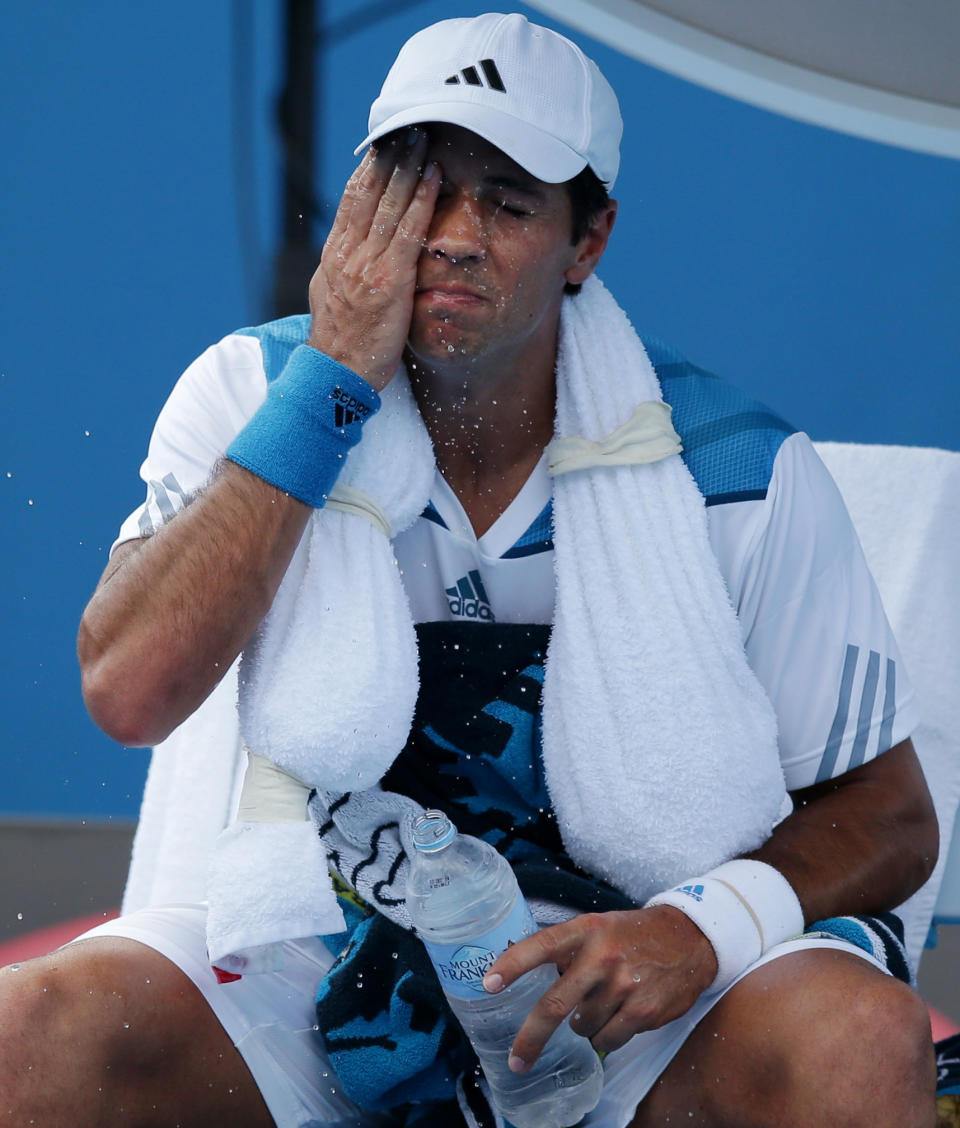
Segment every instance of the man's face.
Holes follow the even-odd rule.
[[[505,364],[523,360],[543,348],[553,351],[566,274],[578,262],[578,248],[571,243],[572,219],[570,200],[564,185],[540,182],[494,146],[461,127],[430,124],[427,160],[436,161],[442,171],[441,189],[420,262],[408,347],[412,357],[433,368],[461,367],[466,363],[498,358]]]

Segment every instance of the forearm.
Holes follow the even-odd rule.
[[[93,719],[116,740],[128,745],[149,745],[164,738],[205,700],[259,625],[270,606],[313,508],[323,505],[366,421],[380,406],[378,393],[396,372],[408,333],[420,252],[432,215],[440,180],[433,165],[421,179],[420,167],[427,141],[421,130],[405,145],[394,146],[379,160],[368,154],[350,180],[310,290],[312,348],[295,348],[282,374],[270,384],[265,402],[227,449],[227,460],[201,495],[156,534],[133,549],[122,545],[84,614],[78,642],[85,701]]]
[[[486,990],[496,992],[540,963],[555,962],[562,972],[559,983],[535,1005],[513,1044],[512,1053],[528,1064],[535,1060],[558,1023],[572,1011],[571,1026],[603,1050],[616,1050],[638,1031],[653,1029],[686,1012],[703,990],[725,986],[766,949],[800,930],[800,909],[805,923],[835,915],[888,910],[904,900],[926,879],[936,861],[938,842],[936,816],[911,742],[906,741],[854,771],[797,794],[797,809],[750,858],[775,867],[795,891],[768,870],[738,862],[685,882],[641,910],[583,915],[543,930],[511,947],[494,962],[484,980]]]
[[[155,535],[124,552],[118,567],[109,568],[84,613],[78,639],[84,698],[93,720],[112,737],[125,745],[151,745],[164,738],[202,703],[229,668],[267,612],[313,509],[232,462],[223,462],[207,489]]]
[[[795,795],[796,809],[750,857],[771,864],[785,876],[798,895],[807,922],[848,913],[872,913],[888,910],[905,900],[929,877],[938,856],[938,829],[932,803],[911,743],[907,741],[839,779],[819,784]]]

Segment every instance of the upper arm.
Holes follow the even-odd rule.
[[[912,743],[909,737],[868,762],[839,775],[790,792],[796,806],[802,806],[850,786],[864,787],[875,790],[880,794],[898,796],[904,807],[912,810],[921,821],[929,817],[936,817],[923,769]]]
[[[146,486],[146,499],[123,523],[111,553],[111,559],[121,545],[150,536],[185,506],[198,491],[206,485],[230,442],[255,412],[265,396],[267,384],[260,342],[254,337],[232,334],[207,350],[188,367],[173,388],[156,421],[140,474]]]
[[[849,795],[856,790],[859,803],[867,804],[874,827],[885,827],[894,841],[900,840],[923,864],[926,872],[920,878],[921,883],[932,871],[939,853],[939,825],[922,766],[910,739],[906,739],[867,762],[845,773],[791,792],[796,808],[803,807],[828,797]]]
[[[781,758],[789,791],[847,773],[907,739],[918,721],[914,693],[855,532],[837,488],[805,435],[796,434],[782,443],[765,501],[753,503],[752,524],[740,541],[747,546],[729,568],[731,593],[740,619],[747,657],[777,712]]]

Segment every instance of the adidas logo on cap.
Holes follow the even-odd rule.
[[[482,71],[487,83],[483,83],[476,66],[468,66],[458,73],[453,74],[445,80],[445,85],[453,85],[461,83],[461,78],[467,85],[480,86],[486,85],[491,89],[505,93],[506,89],[495,62],[488,58],[480,61],[477,65]]]
[[[451,614],[459,618],[475,619],[487,622],[496,621],[478,571],[472,569],[468,574],[457,581],[455,585],[445,589]]]

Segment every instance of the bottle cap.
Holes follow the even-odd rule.
[[[457,834],[457,829],[444,812],[437,810],[428,810],[416,818],[413,824],[413,837],[416,850],[423,852],[434,852],[443,849],[453,841]]]

